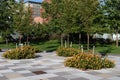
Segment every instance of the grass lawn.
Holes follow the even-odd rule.
[[[109,51],[109,53],[116,54],[120,54],[120,45],[118,48],[114,45],[110,45],[101,47],[100,46],[96,47],[96,52],[97,52],[108,49]]]
[[[57,40],[51,40],[49,41],[36,43],[32,43],[31,41],[30,45],[37,48],[41,51],[55,51],[58,47],[59,45],[60,47],[60,42]],[[0,44],[0,48],[3,49],[11,49],[16,47],[16,43],[9,43],[9,45],[4,44]]]
[[[39,44],[35,44],[31,43],[30,45],[36,47],[40,49],[40,51],[54,51],[60,46],[60,42],[57,40],[49,40],[51,41],[41,42],[37,43]]]
[[[60,42],[57,40],[51,40],[49,41],[44,42],[32,43],[31,41],[30,45],[37,48],[41,51],[55,51],[58,47],[59,45],[60,47]],[[95,52],[99,53],[97,52],[104,50],[109,49],[110,53],[115,54],[120,54],[120,45],[117,49],[115,46],[116,45],[102,45],[104,46],[99,46],[95,47]],[[16,46],[16,44],[14,43],[9,43],[9,45],[4,44],[0,44],[0,48],[5,49],[9,49],[17,47]],[[73,44],[74,49],[75,48],[79,48],[79,45],[77,44]],[[84,46],[85,48],[85,45]]]

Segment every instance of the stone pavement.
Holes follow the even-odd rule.
[[[17,60],[3,59],[5,58],[1,57],[2,53],[0,53],[0,80],[120,80],[120,56],[109,56],[109,58],[116,61],[116,65],[115,68],[108,69],[96,70],[92,70],[84,71],[72,68],[65,67],[63,63],[65,59],[66,58],[62,57],[56,56],[55,52],[50,52],[52,53],[38,53],[36,58],[34,59],[27,59]]]

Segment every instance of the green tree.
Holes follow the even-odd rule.
[[[18,3],[16,3],[14,10],[13,20],[13,24],[12,27],[13,25],[18,33],[27,37],[27,40],[26,40],[28,44],[28,39],[29,37],[32,33],[33,26],[32,21],[32,13],[29,6],[27,7],[25,7],[24,2],[24,0],[20,0],[20,2]],[[21,37],[19,41],[20,43],[21,41]]]
[[[42,16],[45,18],[48,18],[49,20],[49,21],[48,25],[52,32],[53,33],[61,34],[61,45],[63,42],[63,35],[65,28],[64,24],[65,20],[65,18],[64,20],[62,16],[63,16],[64,7],[63,0],[51,0],[51,3],[45,2],[42,3],[42,7],[46,10],[45,11]]]
[[[95,32],[94,21],[94,20],[98,14],[97,15],[98,11],[99,1],[97,0],[80,0],[80,4],[79,2],[80,6],[81,10],[82,10],[80,14],[81,16],[81,20],[83,28],[84,26],[83,31],[87,33],[87,50],[89,50],[89,46],[90,42],[89,43],[90,35],[90,34]]]
[[[35,24],[35,28],[33,28],[33,34],[35,37],[33,38],[45,38],[49,36],[51,32],[50,29],[47,24],[42,24],[38,23],[40,24]]]
[[[74,0],[76,1],[72,0],[51,0],[51,3],[48,3],[44,2],[43,5],[42,5],[45,10],[44,16],[45,18],[47,17],[51,17],[51,19],[49,23],[53,28],[57,28],[57,32],[64,33],[68,35],[68,44],[69,42],[69,33],[81,33],[83,31],[87,33],[87,39],[88,37],[87,44],[88,42],[87,49],[89,49],[89,36],[90,34],[95,32],[96,28],[94,28],[94,19],[95,19],[98,12],[99,1],[97,0]]]
[[[15,2],[16,4],[15,0],[0,0],[0,7],[1,5],[0,10],[0,30],[3,34],[3,38],[7,39],[6,40],[6,45],[8,42],[8,36],[12,33],[14,28],[13,27],[11,24],[12,24],[13,18],[12,19],[13,13],[13,9]]]
[[[120,30],[120,0],[103,0],[104,2],[104,6],[103,4],[104,10],[106,13],[106,18],[108,26],[112,27],[109,29],[114,30],[112,31],[116,33],[116,47],[118,47],[119,46],[118,41],[118,33]]]
[[[76,33],[80,32],[80,11],[81,11],[79,7],[79,3],[78,2],[80,1],[66,0],[51,0],[51,3],[43,2],[42,6],[45,10],[44,15],[43,13],[43,17],[50,17],[51,19],[49,22],[49,26],[50,26],[53,32],[61,34],[61,43],[63,42],[63,37],[62,35],[65,34],[68,36],[67,39],[69,45],[69,33]]]
[[[64,21],[65,25],[64,23],[65,29],[65,33],[68,34],[68,45],[69,43],[69,33],[81,33],[82,29],[81,22],[81,13],[80,15],[81,11],[80,4],[79,5],[80,1],[81,0],[75,0],[77,1],[71,0],[63,0],[64,6],[63,17]]]

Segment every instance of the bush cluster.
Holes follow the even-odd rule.
[[[72,67],[84,70],[91,69],[96,70],[104,68],[111,68],[115,66],[114,62],[104,58],[104,59],[97,55],[84,53],[79,53],[81,54],[74,55],[73,57],[69,58],[67,58],[65,62],[65,66]]]
[[[34,58],[35,56],[35,48],[34,48],[30,46],[21,46],[23,47],[18,47],[18,48],[7,51],[4,53],[3,52],[3,57],[11,59],[25,59]]]
[[[56,51],[58,56],[70,57],[79,53],[80,53],[80,50],[79,49],[71,48],[59,47]]]

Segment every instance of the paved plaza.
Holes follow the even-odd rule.
[[[84,71],[77,69],[66,67],[64,66],[64,62],[65,58],[64,57],[60,57],[55,54],[55,52],[45,53],[37,53],[37,57],[33,59],[29,59],[15,60],[6,59],[1,56],[2,55],[2,51],[0,54],[0,80],[120,80],[120,56],[110,55],[109,58],[116,61],[116,65],[115,68],[106,69],[98,70],[90,70]]]

